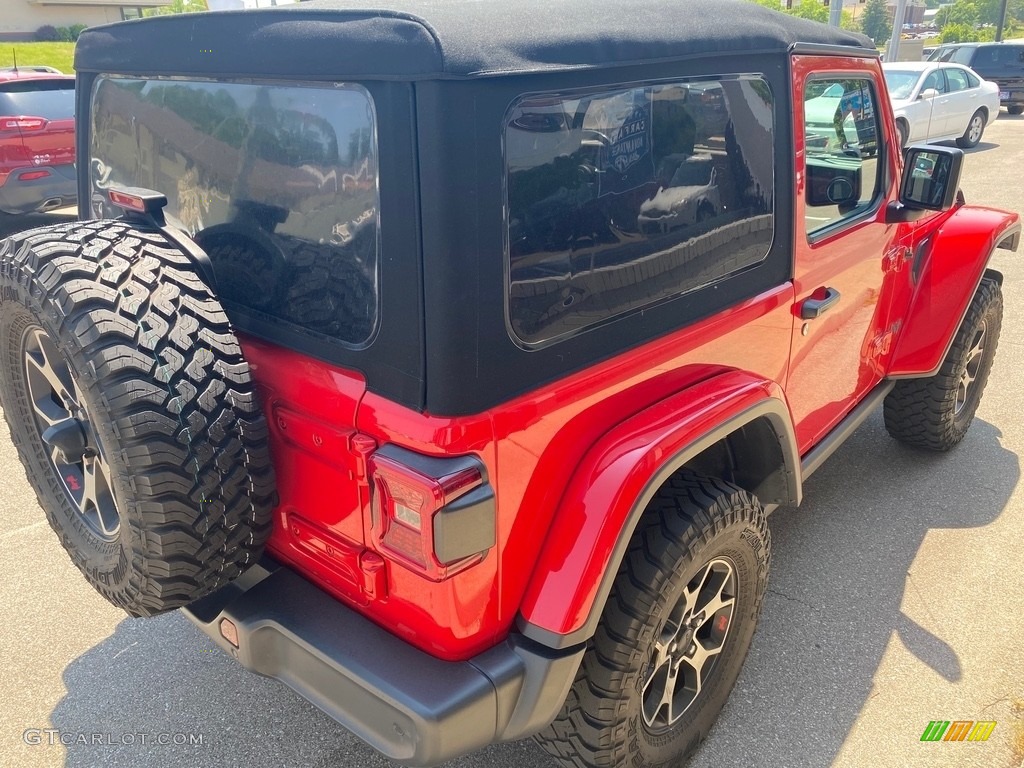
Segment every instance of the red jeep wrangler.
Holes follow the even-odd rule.
[[[250,670],[280,679],[393,760],[419,766],[534,733],[563,766],[678,765],[705,737],[735,682],[755,630],[769,573],[769,510],[800,503],[802,482],[878,406],[893,437],[927,450],[950,450],[968,430],[991,368],[1001,322],[1000,274],[985,268],[995,247],[1017,248],[1020,226],[1014,214],[965,206],[957,188],[963,153],[951,147],[912,147],[901,155],[877,52],[864,38],[732,0],[593,2],[390,0],[374,10],[337,2],[129,22],[85,31],[77,49],[81,222],[23,232],[0,246],[0,393],[13,438],[51,524],[84,576],[110,601],[139,617],[179,608]]]

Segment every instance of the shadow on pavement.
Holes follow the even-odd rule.
[[[803,507],[777,511],[771,518],[774,547],[773,573],[761,625],[739,682],[707,744],[690,764],[695,768],[746,768],[751,765],[826,766],[833,762],[871,692],[877,668],[894,632],[914,655],[948,682],[962,678],[961,661],[949,643],[905,615],[901,609],[905,594],[917,589],[908,573],[925,536],[933,529],[984,527],[998,518],[1021,474],[1016,456],[999,445],[1000,431],[984,421],[976,420],[962,446],[947,455],[935,455],[904,448],[886,436],[879,414],[868,421],[808,483]],[[279,683],[250,674],[219,651],[179,613],[148,620],[123,620],[112,636],[70,663],[63,675],[67,693],[52,712],[52,726],[65,732],[110,734],[114,744],[69,744],[65,755],[68,768],[142,766],[278,765],[293,768],[381,768],[392,765]],[[540,768],[553,764],[530,740],[493,747],[448,764],[449,768]],[[141,745],[137,734],[162,734],[202,735],[202,744]],[[134,743],[119,743],[125,734],[133,734]]]
[[[773,766],[827,766],[833,763],[874,687],[887,683],[874,677],[894,631],[909,652],[948,682],[962,679],[962,663],[949,641],[956,638],[957,626],[932,622],[949,630],[940,637],[903,613],[904,598],[928,616],[930,605],[941,605],[943,592],[917,586],[911,567],[929,530],[986,527],[1000,516],[1021,476],[1017,455],[999,445],[1000,430],[977,418],[962,444],[948,454],[933,454],[908,448],[887,437],[880,414],[871,418],[807,483],[801,508],[781,510],[772,515],[773,569],[761,624],[742,675],[709,740],[691,764],[695,768],[751,765],[749,755],[768,752]]]

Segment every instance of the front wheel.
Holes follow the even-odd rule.
[[[982,110],[977,110],[972,116],[962,137],[956,139],[956,144],[962,148],[972,148],[978,145],[982,137],[986,123],[985,115]]]
[[[676,765],[693,753],[710,730],[737,679],[754,633],[767,585],[771,538],[763,511],[754,496],[726,482],[682,472],[670,480],[653,499],[637,529],[615,581],[597,631],[588,648],[562,712],[537,739],[565,768],[629,767],[634,768]]]
[[[885,399],[884,410],[885,425],[891,436],[906,444],[934,451],[948,451],[962,440],[973,420],[990,373],[1000,333],[1003,304],[1000,285],[995,280],[983,279],[938,373],[932,377],[899,381]]]

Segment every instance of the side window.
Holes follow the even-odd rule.
[[[980,86],[980,82],[979,78],[972,73],[966,70],[963,70],[962,73],[967,79],[970,88],[975,88]]]
[[[943,62],[950,61],[954,55],[960,50],[956,48],[953,48],[942,51],[936,60]]]
[[[996,48],[999,64],[1011,65],[1024,63],[1024,47],[1018,46],[1000,46]]]
[[[507,309],[510,332],[526,346],[541,345],[718,282],[761,263],[769,252],[774,232],[774,101],[766,80],[754,76],[636,86],[590,93],[525,95],[514,102],[507,113],[504,136],[507,207]]]
[[[949,86],[949,91],[954,92],[964,90],[970,87],[966,73],[962,70],[954,68],[950,68],[946,70],[946,76]]]
[[[994,47],[981,47],[976,50],[976,54],[973,59],[973,62],[965,61],[960,62],[966,64],[971,63],[974,67],[993,65],[999,63],[998,58],[998,49]]]
[[[973,58],[975,64],[979,60],[976,55],[980,55],[984,49],[977,48],[968,46],[957,48],[949,61],[970,66]]]
[[[938,69],[929,74],[924,83],[921,90],[922,94],[926,90],[933,89],[941,93],[946,93],[946,85],[942,70]]]
[[[804,108],[805,128],[806,230],[808,236],[858,217],[871,209],[879,198],[881,183],[881,166],[879,162],[879,129],[875,88],[870,80],[861,78],[826,79],[817,77],[806,84]]]

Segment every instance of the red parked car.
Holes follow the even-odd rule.
[[[428,766],[490,744],[535,735],[562,768],[678,767],[707,734],[737,679],[763,607],[771,559],[770,510],[800,503],[804,481],[877,408],[891,436],[914,448],[950,451],[970,428],[994,359],[1002,315],[1001,275],[987,266],[995,249],[1019,247],[1018,215],[967,205],[957,190],[964,152],[947,146],[900,147],[878,52],[868,38],[736,0],[503,0],[393,0],[358,9],[352,0],[313,1],[279,8],[147,19],[86,30],[77,44],[80,222],[24,232],[0,243],[0,399],[29,480],[69,556],[102,595],[135,617],[179,609],[246,668],[280,679],[394,761]]]
[[[77,199],[75,157],[75,77],[51,72],[40,72],[38,67],[0,70],[0,211],[16,214],[50,210],[75,203]]]

